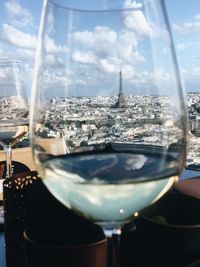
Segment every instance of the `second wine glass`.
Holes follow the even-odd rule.
[[[87,1],[83,3],[70,1],[49,0],[45,1],[41,19],[40,30],[33,83],[31,127],[32,145],[35,163],[43,181],[52,194],[68,208],[102,226],[107,237],[111,237],[115,234],[120,235],[122,226],[134,219],[137,213],[160,198],[177,180],[184,166],[186,155],[187,118],[180,76],[165,6],[162,0],[134,2],[128,1]],[[63,138],[66,154],[60,155],[53,145],[48,150],[45,145],[48,138],[55,138],[55,142],[61,136]],[[117,266],[120,261],[116,258],[118,249],[115,245],[112,265]]]
[[[0,117],[0,142],[6,154],[6,177],[10,177],[12,174],[12,147],[28,132],[29,120],[29,111],[27,95],[28,87],[27,73],[26,71],[25,64],[21,61],[14,59],[0,58]]]
[[[0,223],[3,224],[4,222],[3,194],[3,182],[5,178],[11,177],[13,173],[12,158],[12,148],[28,131],[29,127],[29,108],[27,96],[28,86],[28,82],[26,68],[24,63],[16,59],[7,58],[3,57],[5,58],[0,58],[0,143],[5,153],[5,163],[1,164],[0,194],[0,200],[1,204],[0,209]]]

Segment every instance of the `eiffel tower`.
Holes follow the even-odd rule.
[[[122,82],[122,73],[120,70],[119,75],[119,89],[118,98],[114,106],[116,108],[123,108],[127,107],[127,104],[124,96]]]

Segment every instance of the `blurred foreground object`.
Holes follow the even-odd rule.
[[[174,188],[183,193],[187,195],[195,197],[200,199],[200,176],[198,177],[192,177],[188,179],[181,181],[175,184]]]

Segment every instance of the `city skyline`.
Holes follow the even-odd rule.
[[[175,122],[174,114],[170,106],[171,102],[167,96],[125,96],[126,100],[126,106],[118,107],[114,107],[119,97],[117,95],[113,96],[67,97],[58,97],[50,99],[45,105],[47,112],[46,122],[40,131],[41,137],[45,140],[57,138],[62,139],[67,149],[72,149],[75,147],[111,142],[120,142],[151,145],[156,146],[165,146],[170,143],[177,143],[177,138],[176,133],[180,131]],[[188,93],[187,97],[189,124],[189,139],[186,165],[186,169],[200,170],[200,155],[199,151],[200,129],[200,93]],[[25,147],[30,146],[29,140],[27,134],[17,143],[16,147]],[[163,136],[164,128],[168,129],[166,135]],[[2,111],[2,120],[5,119]]]

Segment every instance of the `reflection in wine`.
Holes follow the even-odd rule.
[[[149,146],[131,145],[129,146],[121,144],[107,144],[104,149],[61,156],[50,156],[46,154],[39,153],[38,157],[40,173],[42,173],[43,180],[47,187],[53,195],[67,207],[100,224],[103,224],[111,220],[113,224],[122,225],[130,220],[134,213],[139,211],[155,201],[163,195],[172,185],[178,179],[179,167],[179,163],[171,154],[166,151],[165,158],[163,156],[163,148]]]

